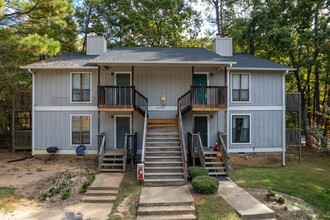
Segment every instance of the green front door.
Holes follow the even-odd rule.
[[[208,133],[208,120],[207,116],[196,116],[194,119],[194,133],[198,134],[199,132],[200,134],[201,140],[204,148],[208,146],[208,139],[207,141]]]
[[[117,104],[120,105],[127,105],[132,104],[131,101],[131,88],[119,88],[117,91]],[[116,85],[119,86],[130,86],[131,79],[130,78],[130,74],[126,74],[117,74],[116,77]]]
[[[194,93],[194,104],[207,104],[207,100],[206,89],[204,88],[195,88]],[[194,74],[194,86],[207,86],[207,74]]]
[[[125,136],[126,132],[128,134],[130,134],[130,117],[117,117],[116,120],[116,148],[124,148]]]

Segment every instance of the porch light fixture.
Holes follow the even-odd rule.
[[[210,73],[210,77],[213,77],[213,73]]]
[[[164,95],[162,96],[161,97],[161,105],[163,108],[166,104],[166,96]]]

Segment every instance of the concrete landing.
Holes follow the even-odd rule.
[[[140,196],[138,212],[138,220],[164,219],[196,219],[196,212],[194,204],[194,200],[191,194],[187,185],[183,186],[177,186],[155,187],[145,187],[143,188]]]
[[[100,173],[102,174],[97,174],[95,179],[93,183],[87,188],[90,189],[96,188],[106,190],[111,190],[111,188],[118,189],[121,183],[124,173]]]
[[[271,219],[275,217],[275,212],[262,203],[246,192],[232,181],[228,178],[221,178],[218,191],[223,198],[237,211],[239,215],[243,220],[258,219]]]

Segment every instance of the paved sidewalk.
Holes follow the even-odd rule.
[[[246,192],[241,188],[234,183],[233,181],[228,178],[219,178],[219,187],[218,191],[223,198],[237,211],[239,215],[243,220],[250,219],[270,219],[275,217],[275,212],[262,203]]]

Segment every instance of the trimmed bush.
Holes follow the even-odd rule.
[[[213,193],[217,191],[219,186],[219,182],[216,178],[208,176],[197,176],[199,177],[195,177],[192,181],[192,185],[195,190],[199,193],[206,194]]]
[[[188,173],[189,175],[192,179],[198,176],[209,176],[208,170],[203,167],[199,167],[195,166],[193,167],[189,167],[188,169]]]

